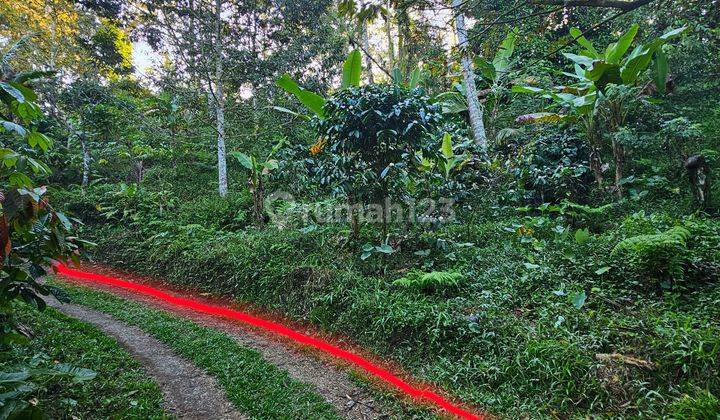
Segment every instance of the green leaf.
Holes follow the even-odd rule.
[[[84,368],[81,368],[64,363],[63,364],[54,365],[53,369],[59,372],[59,373],[67,375],[71,377],[74,383],[79,383],[88,381],[94,379],[98,374],[92,370]]]
[[[436,100],[441,104],[442,108],[442,112],[445,114],[452,114],[464,112],[468,110],[468,107],[466,99],[462,94],[458,92],[451,91],[441,93],[436,96]]]
[[[661,95],[666,93],[666,87],[668,71],[668,63],[667,56],[662,48],[658,48],[658,49],[655,55],[655,64],[654,81],[658,91]]]
[[[299,117],[306,120],[310,120],[310,117],[307,115],[299,113],[283,107],[277,106],[271,106],[270,108],[274,109],[274,110],[292,115],[296,117]]]
[[[403,81],[402,73],[401,72],[399,68],[394,68],[392,71],[392,75],[393,83],[397,85],[401,85]]]
[[[47,151],[52,144],[52,142],[47,136],[43,134],[38,132],[33,131],[28,134],[27,140],[29,145],[33,148],[39,146],[43,151]]]
[[[18,124],[8,121],[4,121],[4,120],[0,122],[0,127],[4,130],[13,132],[19,136],[24,138],[27,134],[27,133],[26,129],[22,126]]]
[[[289,93],[293,94],[300,102],[313,112],[320,118],[324,118],[324,112],[323,108],[325,103],[325,99],[319,95],[300,87],[288,74],[285,74],[276,81],[276,85],[280,87]]]
[[[8,180],[11,185],[19,188],[24,187],[32,188],[32,180],[26,175],[20,172],[14,172],[8,176]]]
[[[252,170],[254,167],[252,162],[252,158],[246,154],[241,152],[232,152],[229,154],[233,157],[244,167]]]
[[[612,268],[609,266],[605,266],[600,268],[595,271],[595,274],[600,275],[601,275],[609,271]]]
[[[452,138],[450,134],[446,132],[445,132],[443,136],[442,142],[441,151],[446,158],[451,158],[455,155],[454,154],[452,146]]]
[[[653,56],[657,50],[670,40],[682,34],[688,27],[682,27],[668,32],[646,44],[636,46],[627,59],[621,70],[622,79],[625,84],[634,84],[640,74],[644,72],[649,66]]]
[[[606,51],[605,56],[607,62],[615,64],[619,63],[631,45],[638,31],[639,25],[634,23],[620,38],[617,42],[609,45]]]
[[[564,56],[572,61],[577,64],[581,66],[586,68],[590,68],[592,66],[593,60],[592,58],[586,56],[569,53],[563,53],[563,57]]]
[[[626,61],[621,70],[621,76],[624,84],[633,84],[636,80],[640,73],[646,70],[652,58],[653,51],[643,45],[640,45],[635,48]]]
[[[17,152],[7,148],[2,148],[4,149],[0,149],[0,160],[6,168],[10,168],[15,166],[20,156]]]
[[[587,242],[589,240],[590,236],[589,230],[585,228],[586,229],[579,229],[575,232],[574,237],[577,243],[579,244],[583,244]]]
[[[395,251],[390,245],[386,244],[383,244],[375,248],[377,251],[386,254],[390,254],[394,252]]]
[[[568,116],[563,115],[555,113],[545,112],[536,113],[521,115],[516,118],[516,122],[522,124],[535,124],[540,123],[555,124],[563,122],[568,120]]]
[[[18,383],[24,381],[30,377],[30,373],[26,370],[20,370],[22,371],[10,372],[0,372],[0,384]]]
[[[571,300],[573,304],[577,309],[581,309],[584,305],[586,301],[587,297],[585,290],[581,292],[576,294],[572,296]]]
[[[514,51],[517,34],[519,33],[518,27],[508,33],[502,42],[493,60],[492,64],[497,73],[505,72],[509,66],[511,57]],[[494,76],[491,80],[495,80]]]
[[[64,214],[60,212],[56,212],[55,214],[62,224],[66,231],[71,231],[72,227],[72,223],[70,221]]]
[[[359,87],[362,69],[361,55],[358,49],[352,51],[344,63],[343,69],[341,89],[344,89],[353,86]]]
[[[540,265],[532,263],[526,262],[522,264],[524,265],[526,269],[535,269],[540,268]]]
[[[583,35],[582,37],[582,31],[574,27],[569,30],[570,34],[576,42],[591,53],[596,59],[600,56],[595,49],[591,41],[587,40]]]
[[[17,74],[13,79],[13,82],[18,83],[25,83],[26,81],[33,80],[41,78],[52,77],[58,72],[54,71],[28,71],[30,72],[25,72]]]
[[[680,35],[684,32],[689,29],[687,26],[684,26],[679,28],[671,30],[659,37],[659,39],[666,42]]]
[[[601,91],[604,91],[606,86],[609,84],[622,84],[622,79],[620,73],[620,68],[618,64],[609,63],[602,60],[593,61],[593,67],[585,72],[586,77],[594,82],[595,86]]]
[[[275,170],[279,168],[279,165],[277,160],[273,159],[271,159],[262,164],[263,167],[268,170]]]
[[[411,89],[414,89],[418,87],[420,82],[421,76],[421,69],[420,67],[416,67],[412,72],[410,76],[409,86],[407,86]]]
[[[10,84],[5,82],[0,82],[0,90],[4,91],[5,93],[9,95],[15,100],[19,102],[25,102],[25,97],[22,92]]]
[[[532,94],[545,93],[545,89],[529,86],[513,85],[511,89],[512,93],[528,93]]]
[[[479,70],[481,75],[486,79],[492,83],[494,83],[497,77],[497,72],[495,67],[493,64],[481,57],[476,57],[474,61],[475,63],[475,67]]]
[[[27,87],[20,83],[16,82],[12,81],[14,82],[9,82],[9,84],[21,92],[26,102],[31,101],[29,102],[36,101],[38,97],[36,93],[31,89]]]

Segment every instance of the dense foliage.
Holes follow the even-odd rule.
[[[18,46],[20,71],[5,74],[0,85],[3,201],[0,240],[3,249],[3,335],[18,338],[10,311],[27,306],[4,305],[17,296],[42,307],[38,294],[49,291],[35,282],[49,258],[78,252],[68,218],[53,210],[44,196],[83,223],[78,235],[98,244],[85,258],[150,275],[175,287],[230,298],[360,344],[472,405],[501,417],[623,417],[714,418],[720,411],[720,181],[720,85],[718,81],[720,34],[717,2],[676,1],[616,10],[599,7],[500,2],[341,2],[340,6],[303,0],[251,3],[234,0],[183,2],[142,1],[138,10],[119,0],[116,8],[56,1],[54,6],[71,31],[56,31],[57,42],[29,38]],[[146,326],[171,342],[172,320],[136,307],[124,314],[122,301],[104,305],[92,292],[75,292],[77,299]],[[142,73],[128,68],[128,38],[151,50],[155,62]],[[192,354],[243,398],[240,379],[218,361]],[[17,39],[24,21],[19,17],[32,3],[0,22],[0,40]],[[476,18],[475,26],[464,31],[431,18],[441,11]],[[52,67],[62,76],[31,81],[21,71]],[[225,357],[229,343],[209,334],[218,348],[206,354]],[[195,345],[190,336],[173,344],[180,353]],[[5,341],[17,361],[24,347]],[[98,75],[84,70],[87,62],[101,63]],[[448,45],[457,35],[467,35],[466,45]],[[187,335],[208,333],[183,325]],[[35,391],[18,396],[27,406]],[[89,61],[69,59],[83,50]],[[485,139],[478,138],[478,112]],[[47,35],[52,21],[37,28]]]

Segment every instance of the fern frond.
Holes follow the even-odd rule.
[[[428,273],[417,271],[412,271],[402,278],[398,279],[393,282],[394,286],[402,287],[408,289],[420,290],[424,291],[433,290],[437,290],[446,288],[457,287],[464,278],[461,273],[449,271],[435,271]]]

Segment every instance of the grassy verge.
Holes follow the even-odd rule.
[[[58,377],[49,377],[35,384],[39,387],[25,398],[49,418],[97,419],[102,418],[166,418],[162,406],[162,396],[157,384],[148,378],[141,365],[115,341],[93,326],[70,318],[48,307],[43,313],[31,310],[23,311],[20,316],[21,323],[31,326],[36,336],[28,345],[14,346],[7,352],[0,354],[0,372],[15,372],[18,366],[38,368],[46,368],[66,363],[79,368],[91,369],[98,374],[94,379],[76,384]]]
[[[241,346],[228,335],[177,317],[162,311],[152,309],[106,293],[60,283],[62,287],[74,301],[109,314],[129,324],[138,326],[169,346],[176,352],[215,376],[226,391],[230,400],[245,414],[259,418],[298,418],[331,419],[338,418],[335,410],[307,385],[291,379],[287,373],[263,360],[259,353]]]

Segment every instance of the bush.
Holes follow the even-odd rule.
[[[720,400],[710,392],[706,390],[697,390],[693,396],[686,394],[680,399],[672,403],[669,407],[669,417],[679,420],[701,419],[708,420],[716,420],[720,415]]]
[[[615,258],[625,258],[631,268],[658,281],[682,280],[684,276],[684,265],[688,256],[687,241],[690,237],[690,233],[685,227],[677,226],[662,233],[636,236],[623,240],[613,248],[611,256]]]
[[[523,201],[527,200],[533,203],[558,202],[565,198],[570,198],[576,201],[580,200],[589,192],[592,178],[586,157],[588,153],[585,141],[577,136],[574,132],[560,131],[549,129],[540,133],[536,139],[516,144],[517,152],[509,163],[513,177],[517,179],[519,190],[522,195],[517,198]]]
[[[427,292],[439,291],[445,289],[454,288],[458,286],[464,277],[461,273],[446,271],[435,271],[427,273],[419,271],[411,271],[404,277],[394,281],[393,285],[411,290],[417,290]]]
[[[410,90],[394,85],[368,85],[341,90],[330,98],[324,106],[325,118],[314,121],[320,141],[311,148],[311,154],[318,156],[318,174],[322,184],[331,185],[335,190],[354,195],[357,200],[367,200],[378,203],[392,192],[402,191],[406,175],[415,169],[416,151],[427,157],[436,156],[441,145],[430,136],[442,120],[441,105],[430,103],[430,98],[420,89]]]
[[[238,194],[231,194],[225,198],[214,195],[199,197],[191,201],[184,202],[180,204],[177,216],[177,222],[187,225],[195,224],[200,225],[206,228],[219,229],[236,230],[245,227],[248,223],[248,214],[249,210],[252,205],[252,198],[245,192]]]

